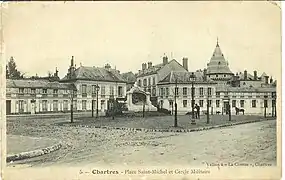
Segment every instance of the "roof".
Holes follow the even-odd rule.
[[[165,71],[170,71],[166,73],[168,74],[171,71],[187,71],[181,64],[174,59],[170,61],[167,64],[163,65],[162,63],[160,64],[155,65],[149,69],[146,69],[146,72],[142,72],[144,73],[138,75],[138,77],[141,77],[153,74],[159,73],[159,71],[165,69]]]
[[[71,80],[87,80],[100,81],[119,82],[126,82],[117,70],[113,70],[113,69],[108,70],[105,68],[95,67],[91,67],[81,66],[75,70],[75,74],[73,79]],[[68,79],[67,75],[61,81],[68,80]]]
[[[199,72],[186,72],[175,71],[171,71],[163,80],[159,81],[158,85],[159,84],[170,83],[176,83],[176,79],[177,81],[177,83],[192,83],[191,77],[192,73],[194,73],[195,77],[196,77],[195,82],[196,83],[204,83],[215,84],[217,83],[210,79],[205,81],[204,82],[203,76],[203,72],[197,71]]]
[[[39,88],[56,89],[70,89],[70,84],[60,83],[56,81],[55,82],[51,82],[47,80],[39,80],[21,79],[7,79],[6,82],[6,87],[9,88]]]
[[[134,73],[132,72],[125,72],[127,73],[122,73],[121,75],[124,80],[130,83],[135,83],[136,81],[136,77]]]
[[[214,51],[209,63],[207,65],[207,74],[222,74],[220,73],[227,74],[233,74],[230,69],[227,62],[226,61],[219,45],[217,41],[217,44]]]
[[[228,92],[226,91],[231,92],[276,92],[276,88],[274,87],[224,87],[220,86],[222,87],[216,87],[216,91],[221,92]]]

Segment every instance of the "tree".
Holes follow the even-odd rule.
[[[6,78],[15,79],[19,79],[23,78],[23,76],[20,71],[17,70],[17,67],[13,57],[11,57],[6,67]]]

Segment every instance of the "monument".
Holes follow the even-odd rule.
[[[134,88],[133,86],[127,93],[127,100],[126,104],[128,109],[128,111],[138,112],[143,111],[143,108],[146,111],[157,111],[157,108],[154,106],[152,104],[150,100],[150,93],[148,92],[143,91],[140,87],[139,88],[135,82]]]

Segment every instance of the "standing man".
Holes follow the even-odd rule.
[[[197,118],[201,119],[200,118],[200,106],[198,105],[196,106],[197,110]]]

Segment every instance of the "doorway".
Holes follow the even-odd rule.
[[[11,114],[11,100],[6,100],[6,115]]]

